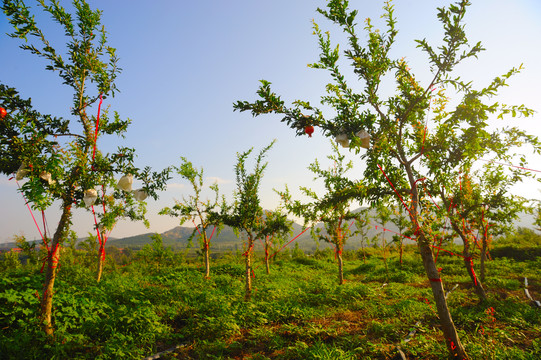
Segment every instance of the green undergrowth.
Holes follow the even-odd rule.
[[[124,267],[109,262],[101,282],[95,283],[94,271],[75,262],[62,264],[55,287],[53,319],[56,328],[54,341],[48,341],[39,329],[38,315],[43,277],[38,268],[25,267],[3,272],[0,281],[0,358],[12,359],[139,359],[178,345],[183,345],[161,358],[196,359],[390,359],[397,355],[397,344],[409,358],[439,359],[448,357],[432,297],[418,254],[407,253],[401,265],[395,255],[388,258],[388,272],[380,257],[372,256],[366,260],[351,258],[344,261],[345,285],[338,285],[337,266],[333,256],[280,259],[271,264],[271,273],[267,275],[260,259],[256,259],[252,301],[244,301],[244,266],[242,261],[218,260],[211,265],[211,279],[204,279],[200,262],[164,265],[136,260]],[[541,309],[533,307],[525,297],[523,275],[528,277],[530,292],[534,298],[541,299],[540,259],[522,261],[500,258],[488,262],[486,286],[489,297],[487,302],[479,304],[461,258],[440,255],[437,262],[446,290],[458,284],[448,300],[456,326],[472,359],[541,359]],[[401,341],[415,327],[416,335],[407,344]]]

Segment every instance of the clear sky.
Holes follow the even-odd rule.
[[[118,145],[136,147],[138,155],[137,164],[158,170],[177,163],[182,155],[199,167],[203,166],[209,184],[217,179],[221,192],[230,199],[234,188],[234,168],[237,153],[253,147],[258,151],[273,140],[278,139],[267,159],[269,163],[261,188],[263,207],[271,209],[278,205],[278,197],[271,189],[283,189],[286,183],[292,191],[302,185],[320,189],[322,184],[314,183],[307,166],[318,157],[324,165],[331,148],[329,141],[317,129],[312,138],[294,136],[294,132],[278,121],[281,117],[271,115],[255,118],[247,113],[233,112],[233,103],[238,100],[255,100],[259,79],[271,80],[274,89],[285,101],[304,99],[317,104],[330,77],[325,71],[309,69],[306,65],[316,61],[319,55],[316,38],[312,34],[311,20],[315,19],[323,30],[330,30],[333,41],[344,40],[340,30],[323,19],[314,9],[325,6],[324,0],[273,0],[189,1],[89,0],[91,7],[103,10],[102,21],[109,34],[109,44],[116,48],[123,71],[116,82],[121,92],[114,98],[109,98],[103,103],[133,121],[124,140],[102,137],[100,149],[114,149]],[[466,16],[467,32],[472,44],[480,40],[487,50],[480,55],[478,61],[469,61],[459,69],[464,79],[471,79],[479,87],[524,62],[525,70],[509,82],[511,86],[502,92],[501,101],[513,104],[524,104],[538,111],[533,118],[508,121],[541,137],[541,21],[541,3],[537,0],[473,0]],[[45,71],[45,61],[19,49],[19,41],[5,36],[11,30],[4,14],[0,14],[0,81],[19,90],[23,97],[31,97],[38,111],[68,117],[72,96],[57,74]],[[405,56],[419,79],[429,79],[426,57],[416,46],[414,39],[426,38],[437,44],[442,32],[435,8],[451,2],[437,0],[394,0],[399,32],[393,53],[398,58]],[[0,180],[0,242],[8,241],[16,234],[25,234],[30,240],[40,236],[13,180],[3,176]],[[188,185],[177,176],[171,180],[168,190],[161,193],[159,201],[148,200],[150,228],[146,230],[142,224],[121,221],[110,236],[119,237],[148,232],[163,232],[179,224],[176,219],[157,215],[158,210],[191,193]],[[362,28],[364,18],[370,17],[381,28],[382,0],[351,0],[350,6],[359,10],[358,22]],[[55,47],[65,43],[62,30],[39,10],[37,14],[38,24]],[[78,211],[74,219],[74,228],[81,237],[92,229],[93,221],[90,212]],[[515,190],[522,195],[540,198],[540,184],[531,182]],[[58,217],[56,207],[46,212],[50,230],[54,230]],[[350,154],[356,165],[351,177],[361,177],[362,162]],[[541,170],[540,157],[530,157],[530,167]],[[69,1],[59,0],[67,9],[71,9]],[[37,10],[33,0],[27,2]]]

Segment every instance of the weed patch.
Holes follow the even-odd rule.
[[[365,264],[362,259],[345,261],[345,285],[337,285],[336,264],[331,260],[310,258],[282,259],[273,264],[271,274],[267,275],[257,269],[255,273],[253,299],[249,302],[244,301],[244,265],[218,259],[213,265],[210,279],[205,279],[195,263],[156,267],[137,261],[110,271],[98,285],[91,271],[77,264],[64,266],[57,280],[53,318],[56,328],[55,343],[48,343],[39,329],[38,308],[43,275],[38,271],[23,268],[3,273],[0,282],[0,353],[10,359],[72,358],[77,359],[139,359],[180,344],[185,345],[163,356],[169,359],[356,359],[365,358],[382,359],[395,357],[397,343],[409,358],[443,359],[448,355],[440,331],[428,282],[418,266],[409,267],[411,255],[405,255],[403,265],[389,260],[390,275],[388,282],[384,283],[385,269],[380,259],[374,255]],[[541,277],[537,271],[538,261],[519,262],[506,259],[497,259],[490,262],[486,283],[490,299],[481,305],[474,294],[462,264],[447,256],[439,260],[446,289],[459,284],[448,300],[455,321],[472,359],[536,359],[541,351],[541,312],[530,304],[523,292],[523,278],[516,271],[529,273],[529,288],[532,294],[539,295]],[[407,344],[401,341],[419,320],[416,334]]]

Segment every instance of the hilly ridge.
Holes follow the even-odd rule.
[[[164,246],[170,246],[175,249],[187,248],[188,240],[194,229],[193,227],[177,226],[160,234],[162,238]],[[219,233],[215,233],[212,238],[212,249],[222,251],[242,249],[242,243],[235,234],[232,228],[225,226]],[[291,241],[296,237],[295,241],[302,250],[312,252],[318,248],[318,245],[312,237],[309,230],[303,231],[303,226],[294,222],[292,235],[288,236],[284,243]],[[110,246],[123,247],[140,248],[146,244],[151,244],[156,233],[146,233],[139,235],[117,239],[110,239],[107,244]],[[373,218],[365,242],[365,246],[367,246],[367,239],[373,238],[382,232],[381,227]],[[345,249],[356,249],[360,248],[361,236],[353,236],[347,239]],[[385,227],[392,232],[386,232],[385,236],[387,241],[391,240],[393,233],[398,231],[395,225],[389,222]],[[255,245],[255,250],[261,250],[263,246],[261,241],[257,241]],[[332,245],[320,241],[319,248],[331,247]],[[213,228],[207,229],[207,236],[210,237]],[[323,227],[323,224],[319,223],[315,227]],[[193,245],[196,246],[196,241],[197,236],[195,236]],[[364,208],[360,208],[354,211],[359,211]],[[371,216],[376,216],[374,212]]]
[[[232,228],[225,226],[220,233],[216,231],[212,238],[211,246],[213,250],[218,252],[225,251],[229,251],[242,250],[242,243],[235,234]],[[169,246],[176,250],[186,249],[188,246],[188,240],[195,227],[177,226],[160,234],[162,238],[164,246]],[[140,249],[145,245],[154,242],[153,237],[158,233],[154,232],[149,232],[138,235],[120,238],[110,238],[107,243],[108,246],[114,246],[120,248],[131,248],[135,250]],[[303,234],[303,227],[295,222],[293,225],[293,232],[285,239],[284,243],[291,241],[294,237],[299,236],[290,244],[290,248],[294,246],[294,242],[298,243],[300,248],[306,252],[313,252],[319,246],[312,238],[310,234],[310,230],[306,230]],[[363,245],[370,246],[368,239],[373,239],[377,236],[377,241],[381,240],[382,228],[375,218],[375,211],[371,211],[372,218],[370,222],[369,229]],[[534,217],[530,214],[523,213],[515,223],[515,227],[525,227],[533,229]],[[347,239],[345,249],[359,249],[361,245],[361,238],[357,235]],[[388,231],[385,232],[385,238],[387,242],[391,242],[392,236],[399,231],[395,225],[390,222],[385,227]],[[4,251],[18,246],[14,242],[0,244],[0,250]],[[259,251],[263,249],[261,241],[257,241],[255,245],[255,250]],[[319,248],[332,247],[328,243],[320,242]],[[198,249],[197,236],[193,239],[193,247]],[[210,238],[212,228],[207,231],[207,234]],[[406,239],[405,243],[411,243],[411,240]],[[322,224],[317,224],[316,227],[322,227]],[[40,243],[42,241],[35,240],[34,242]],[[354,211],[359,211],[364,208],[360,208]]]
[[[194,229],[193,227],[178,226],[160,234],[162,237],[164,245],[179,249],[185,248],[188,244],[188,239]],[[235,234],[232,228],[225,226],[219,234],[215,233],[212,238],[212,248],[215,250],[231,250],[242,249],[242,243]],[[285,241],[286,243],[298,236],[295,241],[303,251],[313,252],[318,246],[308,230],[301,234],[303,230],[302,224],[293,223],[293,232]],[[120,247],[127,247],[138,248],[143,246],[152,242],[152,237],[157,233],[146,233],[140,235],[118,239],[112,239],[108,241],[108,245]],[[375,210],[372,210],[369,228],[365,241],[365,246],[370,246],[367,240],[377,237],[377,242],[382,237],[382,228],[375,218]],[[534,217],[530,214],[523,213],[515,223],[515,227],[533,227]],[[347,239],[345,249],[356,249],[360,248],[361,242],[361,238],[358,234]],[[388,243],[392,240],[392,236],[398,233],[398,229],[392,222],[386,224],[385,238]],[[256,241],[255,250],[259,250],[263,249],[261,241]],[[319,248],[331,247],[329,243],[320,242]],[[213,229],[209,229],[206,234],[210,237]],[[404,243],[411,243],[414,241],[406,239]],[[195,236],[193,245],[197,246],[196,241],[197,241]],[[355,212],[362,210],[364,208],[357,208]],[[315,227],[323,227],[321,223]],[[289,246],[294,246],[293,243]]]

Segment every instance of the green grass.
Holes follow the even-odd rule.
[[[25,268],[3,272],[0,281],[0,353],[3,359],[140,359],[181,343],[185,345],[163,358],[175,359],[388,359],[396,355],[396,344],[411,358],[440,359],[448,356],[430,292],[418,254],[408,252],[401,266],[394,254],[389,260],[389,281],[384,285],[387,276],[384,265],[377,255],[370,256],[366,264],[361,259],[346,259],[344,263],[345,285],[337,285],[337,268],[334,257],[281,259],[271,265],[271,274],[267,276],[259,258],[255,263],[257,267],[252,301],[244,302],[243,259],[217,260],[211,266],[211,279],[204,280],[200,263],[192,260],[188,263],[163,265],[134,261],[123,268],[109,261],[101,283],[95,284],[94,271],[79,265],[62,264],[57,282],[54,301],[55,343],[47,342],[38,327],[39,299],[43,275],[36,269]],[[471,359],[535,359],[541,356],[541,310],[531,306],[523,294],[523,274],[528,275],[532,296],[541,299],[540,260],[517,261],[501,258],[489,262],[486,283],[489,299],[484,305],[478,303],[460,257],[440,256],[438,261],[445,287],[460,286],[448,297],[452,315]],[[418,332],[409,343],[400,342],[419,320]]]

